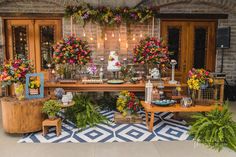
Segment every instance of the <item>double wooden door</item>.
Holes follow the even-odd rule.
[[[61,20],[46,20],[42,19],[34,20],[36,19],[24,20],[14,19],[10,19],[5,21],[6,26],[6,49],[7,47],[6,59],[14,58],[18,55],[23,55],[28,57],[32,61],[35,66],[36,72],[44,72],[47,79],[46,69],[48,69],[48,65],[52,62],[52,56],[53,50],[52,45],[61,38]]]
[[[178,81],[186,82],[189,70],[194,67],[195,68],[203,68],[214,72],[215,67],[216,53],[215,45],[216,37],[216,21],[185,21],[161,20],[161,36],[168,40],[169,51],[172,52],[171,59],[175,59],[178,63],[176,66],[176,77]]]

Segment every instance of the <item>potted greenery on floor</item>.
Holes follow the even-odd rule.
[[[43,108],[42,107],[42,112],[47,114],[49,119],[52,120],[56,119],[56,115],[61,109],[60,103],[56,100],[49,100],[45,102]]]
[[[228,102],[224,104],[223,103],[223,108],[224,109],[220,110],[217,108],[214,110],[205,114],[200,114],[200,113],[193,116],[193,118],[196,120],[192,123],[190,131],[189,129],[189,134],[192,135],[197,142],[202,143],[210,147],[219,151],[224,147],[227,147],[235,151],[236,151],[236,123],[232,119],[232,114],[228,109]]]

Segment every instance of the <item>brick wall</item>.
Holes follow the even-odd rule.
[[[95,61],[101,56],[107,57],[109,50],[117,50],[120,54],[121,58],[126,57],[130,57],[132,49],[139,39],[141,34],[143,36],[147,35],[151,35],[152,31],[151,26],[152,21],[148,23],[143,25],[132,25],[126,28],[126,25],[122,25],[114,30],[110,28],[102,28],[101,26],[93,24],[87,24],[84,30],[80,24],[74,24],[73,31],[79,36],[85,38],[89,41],[90,45],[95,52],[94,55]],[[219,26],[231,26],[231,48],[226,50],[225,51],[225,61],[224,70],[227,74],[227,79],[230,84],[235,84],[236,76],[236,61],[235,63],[236,55],[236,4],[235,0],[162,0],[158,1],[154,1],[149,5],[159,6],[161,7],[160,11],[165,12],[192,13],[225,13],[229,14],[229,18],[224,20],[219,20]],[[51,13],[64,13],[64,6],[68,4],[76,4],[76,0],[5,0],[0,0],[0,12],[3,13],[13,12],[14,13],[49,13],[49,17]],[[137,4],[141,0],[134,0],[130,1],[124,0],[83,0],[94,5],[126,6],[133,6]],[[63,36],[71,34],[70,25],[70,19],[63,18]],[[221,57],[220,52],[217,51],[216,70],[219,71],[220,67],[220,61]],[[155,36],[159,36],[159,21],[157,18],[155,21]],[[0,45],[4,45],[2,38],[2,21],[0,18]],[[105,34],[107,35],[107,40],[103,39]],[[0,55],[2,58],[3,54],[0,49]],[[122,42],[119,42],[119,36]],[[86,37],[83,36],[85,31]],[[111,35],[114,34],[114,37]],[[89,39],[92,38],[93,40]]]

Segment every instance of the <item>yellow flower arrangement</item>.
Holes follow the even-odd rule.
[[[116,106],[117,104],[117,110],[122,113],[123,116],[125,116],[129,113],[127,112],[130,111],[132,115],[133,114],[136,113],[139,109],[140,103],[138,99],[134,94],[135,93],[133,93],[126,91],[121,91],[117,100]]]
[[[210,72],[207,71],[203,69],[194,69],[193,67],[193,69],[189,71],[188,79],[187,83],[189,88],[194,90],[198,90],[200,89],[202,85],[211,84],[213,83],[213,80],[211,76],[210,77]]]

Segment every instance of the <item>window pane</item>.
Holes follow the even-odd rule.
[[[195,33],[194,46],[194,68],[205,68],[206,51],[207,34],[207,30],[204,28],[195,28],[195,32],[193,33]]]
[[[180,28],[174,28],[170,27],[172,28],[168,28],[168,48],[171,53],[172,51],[172,54],[170,56],[171,59],[175,59],[177,62],[177,65],[175,66],[177,70],[179,68],[179,64],[178,63],[179,63],[180,53],[181,37],[180,36],[181,32]]]
[[[41,59],[41,69],[46,69],[49,67],[46,65],[52,62],[52,56],[53,50],[52,46],[54,42],[54,38],[55,30],[54,25],[48,25],[46,26],[40,26],[40,43]]]
[[[12,38],[13,38],[12,42],[13,48],[13,52],[14,56],[17,55],[21,54],[23,55],[27,55],[28,57],[28,43],[27,26],[12,26]]]

